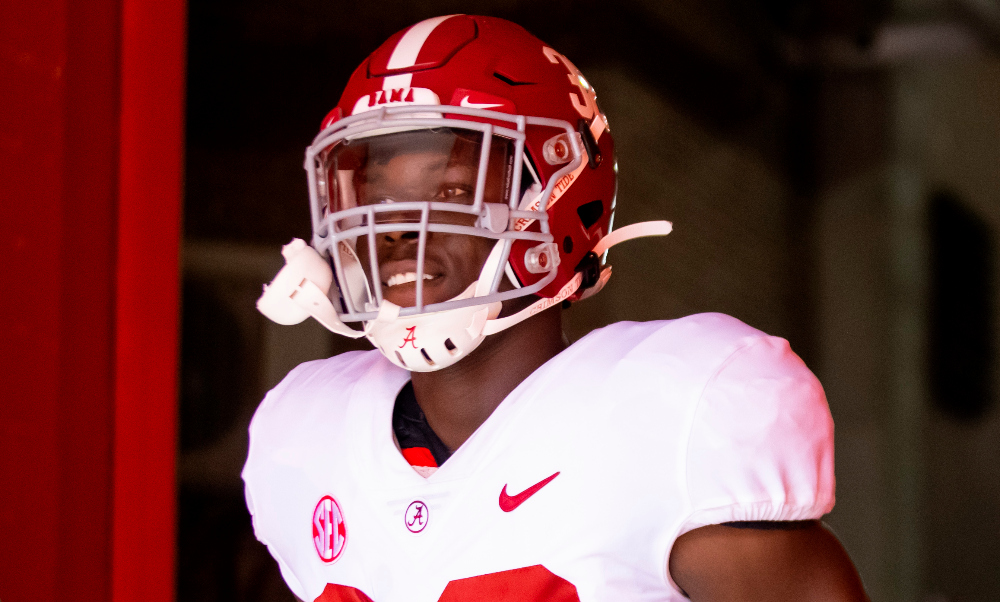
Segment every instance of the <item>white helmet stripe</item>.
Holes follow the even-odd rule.
[[[401,37],[391,55],[386,68],[390,70],[412,67],[415,63],[422,47],[433,31],[439,24],[455,15],[447,15],[428,19],[414,25]],[[385,77],[383,83],[383,90],[390,90],[411,87],[412,73],[394,75]]]

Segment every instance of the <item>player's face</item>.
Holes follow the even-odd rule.
[[[354,172],[352,179],[357,205],[384,205],[413,201],[431,201],[468,207],[474,204],[482,136],[416,132],[388,136],[379,143],[369,143],[363,166]],[[428,232],[423,267],[423,301],[425,305],[446,301],[460,294],[479,277],[486,260],[496,241],[490,238],[436,231]],[[418,232],[402,230],[375,235],[378,275],[371,274],[368,236],[360,236],[357,242],[358,255],[370,279],[379,278],[385,299],[402,307],[416,306],[417,264],[420,237]],[[483,201],[487,203],[506,203],[505,186],[508,150],[506,145],[496,144],[496,152],[491,152]],[[476,216],[460,212],[434,211],[429,214],[429,223],[468,226],[475,226]],[[376,223],[420,223],[420,211],[389,211],[377,214]]]

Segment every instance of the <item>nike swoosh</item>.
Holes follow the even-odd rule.
[[[510,512],[517,508],[529,498],[558,476],[561,472],[557,472],[550,476],[521,492],[512,496],[507,494],[505,483],[499,497],[499,505],[502,511],[506,512]]]
[[[460,106],[462,107],[480,109],[486,109],[490,108],[504,106],[501,104],[479,103],[473,103],[469,101],[470,97],[471,96],[467,95],[460,101]]]

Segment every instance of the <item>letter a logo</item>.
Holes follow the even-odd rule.
[[[416,326],[412,326],[414,327],[407,328],[407,334],[399,348],[404,348],[407,343],[410,343],[413,348],[416,349],[415,344],[415,330]]]

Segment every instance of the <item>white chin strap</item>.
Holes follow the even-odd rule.
[[[513,315],[488,321],[483,332],[484,336],[496,333],[511,327],[569,298],[578,290],[582,282],[583,274],[578,272],[554,297],[540,299],[528,307]],[[652,221],[628,225],[612,232],[600,240],[592,250],[598,256],[619,243],[636,238],[654,236],[664,236],[672,232],[672,223],[668,221]],[[597,282],[581,294],[580,300],[588,298],[601,290],[609,280],[612,273],[611,266],[607,266],[602,269]]]
[[[541,299],[510,317],[498,318],[502,305],[498,302],[411,316],[399,317],[401,307],[383,299],[377,318],[366,323],[363,331],[353,329],[343,323],[328,296],[333,280],[331,265],[301,239],[295,239],[281,250],[287,264],[264,290],[257,303],[258,310],[274,322],[287,325],[300,323],[310,316],[332,332],[353,338],[365,336],[394,364],[409,371],[426,372],[435,371],[452,365],[473,351],[486,336],[507,329],[569,298],[579,289],[584,275],[577,273],[554,297]],[[626,226],[601,239],[592,251],[599,256],[616,244],[639,237],[668,235],[673,228],[669,221],[650,221]],[[505,242],[498,241],[487,260],[478,279],[453,300],[463,300],[488,295],[500,266]],[[602,289],[611,276],[611,267],[607,266],[601,272],[598,281],[581,295],[580,299],[588,298]]]

